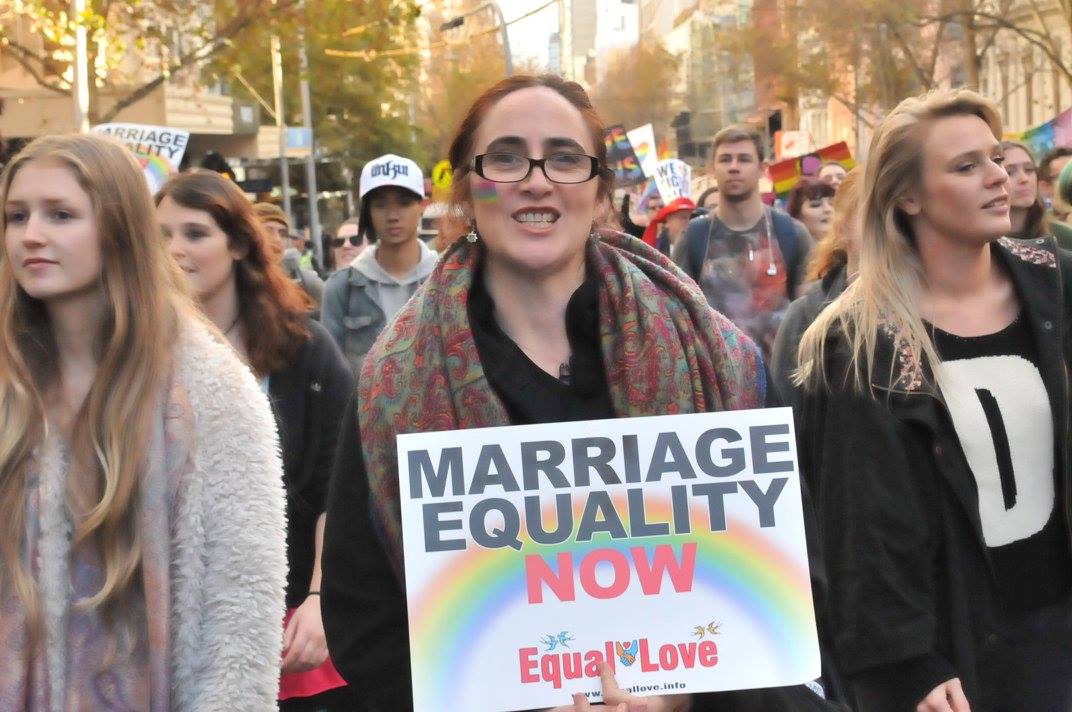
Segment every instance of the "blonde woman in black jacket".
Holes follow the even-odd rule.
[[[939,712],[1018,710],[1067,712],[1072,706],[1072,547],[1070,536],[1068,384],[1070,298],[1067,284],[1072,258],[1049,238],[1010,240],[1008,176],[1002,165],[1001,123],[993,104],[972,92],[933,93],[902,102],[876,130],[864,174],[860,276],[818,316],[801,340],[798,379],[804,387],[800,457],[813,485],[831,594],[825,603],[840,666],[861,710]]]

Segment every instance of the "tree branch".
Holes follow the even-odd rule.
[[[908,60],[914,72],[924,88],[929,89],[934,86],[934,79],[933,75],[928,76],[918,61],[914,53],[901,33],[896,23],[886,22],[886,26],[894,37],[898,45]]]
[[[240,3],[246,12],[240,13],[226,23],[209,43],[182,55],[155,78],[124,95],[106,112],[100,115],[98,122],[106,122],[111,120],[121,111],[147,96],[157,89],[170,77],[203,63],[227,47],[231,39],[247,28],[260,15],[259,11],[264,4],[264,0],[259,0],[253,3]],[[297,6],[299,0],[281,0],[273,6],[273,14],[282,12]]]
[[[1035,29],[1018,25],[1004,17],[986,11],[954,11],[943,15],[924,17],[919,21],[924,25],[943,20],[949,21],[967,15],[984,20],[989,24],[976,24],[977,29],[1005,30],[1018,36],[1031,45],[1039,49],[1054,66],[1066,77],[1068,81],[1072,82],[1072,66],[1066,64],[1058,49],[1051,42],[1051,38],[1048,34]]]
[[[70,87],[63,84],[50,82],[44,75],[43,71],[39,71],[32,63],[36,62],[43,65],[45,59],[12,39],[7,38],[6,48],[11,49],[10,55],[34,80],[37,84],[46,89],[62,95],[70,95]]]

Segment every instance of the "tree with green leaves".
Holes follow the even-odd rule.
[[[628,129],[652,122],[657,135],[664,135],[683,98],[674,94],[677,82],[678,59],[660,43],[645,41],[632,48],[611,53],[607,60],[607,67],[600,82],[593,89],[591,94],[594,105],[606,125],[621,124]]]
[[[87,0],[85,13],[77,21],[86,28],[89,63],[89,117],[92,124],[110,121],[123,109],[156,91],[166,82],[198,81],[199,69],[226,50],[233,48],[252,28],[269,24],[296,11],[300,0],[216,0],[212,4],[193,0]],[[75,19],[69,13],[70,3],[64,0],[21,0],[0,2],[0,51],[19,65],[41,87],[59,95],[71,96],[74,73]]]
[[[416,108],[413,95],[420,79],[419,54],[412,50],[416,41],[419,10],[416,0],[319,0],[307,3],[273,23],[257,25],[215,58],[211,70],[221,80],[229,82],[232,93],[259,100],[270,107],[273,90],[269,46],[272,33],[280,35],[284,72],[283,92],[287,125],[301,125],[299,50],[303,34],[307,55],[313,126],[317,152],[337,158],[355,170],[375,156],[390,152],[425,160],[420,134],[413,129]]]

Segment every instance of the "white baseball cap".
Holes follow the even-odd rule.
[[[362,199],[370,192],[381,187],[396,186],[414,193],[421,198],[425,198],[423,173],[417,163],[410,159],[392,154],[387,154],[376,158],[366,163],[362,170],[359,187],[360,198]]]

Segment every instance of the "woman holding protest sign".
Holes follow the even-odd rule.
[[[806,331],[800,344],[798,380],[805,386],[800,442],[802,469],[811,473],[830,588],[827,608],[838,661],[861,710],[984,711],[1023,709],[1064,712],[1072,708],[1072,559],[1069,537],[1069,327],[1071,254],[1059,249],[1052,239],[1008,240],[1010,201],[1000,118],[992,103],[970,91],[936,92],[903,101],[877,128],[865,168],[859,275]]]
[[[268,234],[251,205],[234,183],[213,172],[179,174],[171,178],[156,196],[158,218],[170,252],[187,277],[200,306],[250,368],[273,406],[283,460],[282,480],[287,494],[287,547],[288,569],[280,705],[283,710],[350,710],[352,698],[328,657],[320,610],[320,559],[329,475],[335,455],[337,426],[355,382],[349,367],[326,329],[309,317],[310,298],[282,270]]]
[[[601,123],[581,86],[557,77],[517,75],[490,87],[470,108],[453,141],[449,155],[455,172],[455,202],[471,220],[471,233],[453,246],[370,352],[360,378],[358,401],[348,415],[330,497],[324,560],[324,616],[333,659],[370,709],[404,709],[410,697],[406,601],[400,583],[403,566],[396,436],[404,433],[760,407],[765,403],[766,387],[760,355],[750,340],[708,306],[700,290],[662,255],[634,238],[598,229],[608,212],[611,185]],[[607,680],[606,702],[646,704],[649,711],[703,709],[711,700],[732,711],[752,699],[755,709],[822,709],[820,698],[802,689],[638,699],[615,691]]]
[[[127,149],[110,138],[89,134],[39,138],[14,158],[0,181],[3,238],[0,254],[0,497],[4,514],[0,543],[3,565],[0,581],[0,708],[11,710],[263,710],[273,707],[278,686],[279,618],[285,572],[281,470],[269,407],[245,367],[185,296],[183,276],[165,253],[143,172]]]

